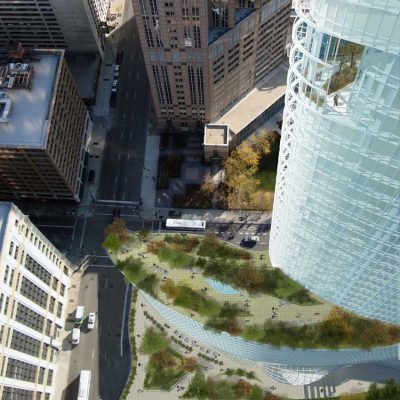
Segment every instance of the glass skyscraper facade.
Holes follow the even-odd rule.
[[[273,264],[323,298],[365,316],[400,324],[400,100],[400,2],[395,0],[314,0],[309,2],[299,1],[296,5],[297,18],[293,28],[293,45],[290,55],[290,64],[270,242],[270,256]]]

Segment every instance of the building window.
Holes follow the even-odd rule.
[[[199,103],[200,105],[204,105],[204,93],[203,76],[202,67],[197,67],[197,82],[199,97]]]
[[[154,79],[155,80],[158,96],[158,97],[160,104],[164,104],[165,103],[161,83],[160,75],[158,66],[154,66],[154,64],[152,67]]]
[[[193,26],[193,32],[194,36],[195,48],[200,48],[201,46],[200,28],[201,27],[195,26]]]

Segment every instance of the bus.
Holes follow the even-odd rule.
[[[81,326],[83,322],[83,319],[85,308],[84,306],[78,306],[76,310],[75,316],[75,320],[74,321],[76,326]]]
[[[87,400],[89,399],[89,395],[91,378],[91,371],[89,370],[82,370],[80,376],[78,394],[77,400]]]
[[[194,220],[176,219],[172,219],[168,218],[166,221],[166,228],[168,229],[185,230],[199,230],[204,231],[206,228],[206,221],[202,220]]]

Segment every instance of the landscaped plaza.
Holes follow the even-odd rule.
[[[206,379],[225,372],[227,368],[239,368],[247,363],[241,361],[175,329],[169,321],[159,315],[146,305],[146,293],[158,302],[185,317],[202,324],[212,332],[224,331],[234,337],[241,337],[246,341],[259,342],[271,345],[313,349],[364,348],[393,344],[398,340],[399,330],[389,325],[359,317],[317,298],[277,269],[271,267],[267,252],[260,252],[227,243],[210,234],[206,235],[171,233],[128,232],[114,220],[104,244],[117,267],[122,271],[126,279],[138,288],[140,300],[136,302],[136,312],[140,314],[131,325],[132,335],[136,341],[138,366],[134,373],[142,376],[142,382],[138,388],[139,378],[127,382],[132,391],[153,390],[176,391],[180,381],[185,389],[195,374],[198,379],[203,379],[197,371],[205,369]],[[248,362],[246,374],[258,369],[259,381],[263,387],[273,387],[273,381],[256,365]],[[259,390],[249,383],[248,392]]]

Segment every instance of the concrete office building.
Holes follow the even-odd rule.
[[[37,50],[23,55],[19,62],[0,64],[0,198],[29,198],[55,200],[78,200],[86,149],[92,124],[88,112],[79,95],[64,59],[64,50]]]
[[[176,1],[144,0],[132,0],[138,25],[139,34],[158,123],[161,127],[172,123],[177,129],[185,131],[216,119],[247,94],[284,60],[291,2],[290,0],[252,0],[248,1],[228,0],[184,0]]]
[[[0,3],[0,48],[4,47],[11,41],[21,41],[26,47],[51,48],[65,48],[73,52],[103,52],[103,35],[106,24],[106,17],[110,0],[30,0],[21,2],[20,0],[8,0]]]
[[[400,263],[400,74],[400,2],[393,0],[378,1],[352,0],[315,0],[310,2],[309,12],[304,12],[300,0],[296,5],[297,19],[293,28],[293,45],[290,56],[290,66],[271,231],[270,254],[273,265],[279,268],[321,297],[365,316],[400,325]]]
[[[56,354],[60,348],[59,334],[65,322],[67,305],[67,292],[70,282],[69,273],[70,265],[66,258],[51,244],[19,209],[11,203],[0,202],[0,372],[0,398],[4,400],[21,399],[44,400],[61,398],[61,394],[55,395],[54,388],[56,369]]]

